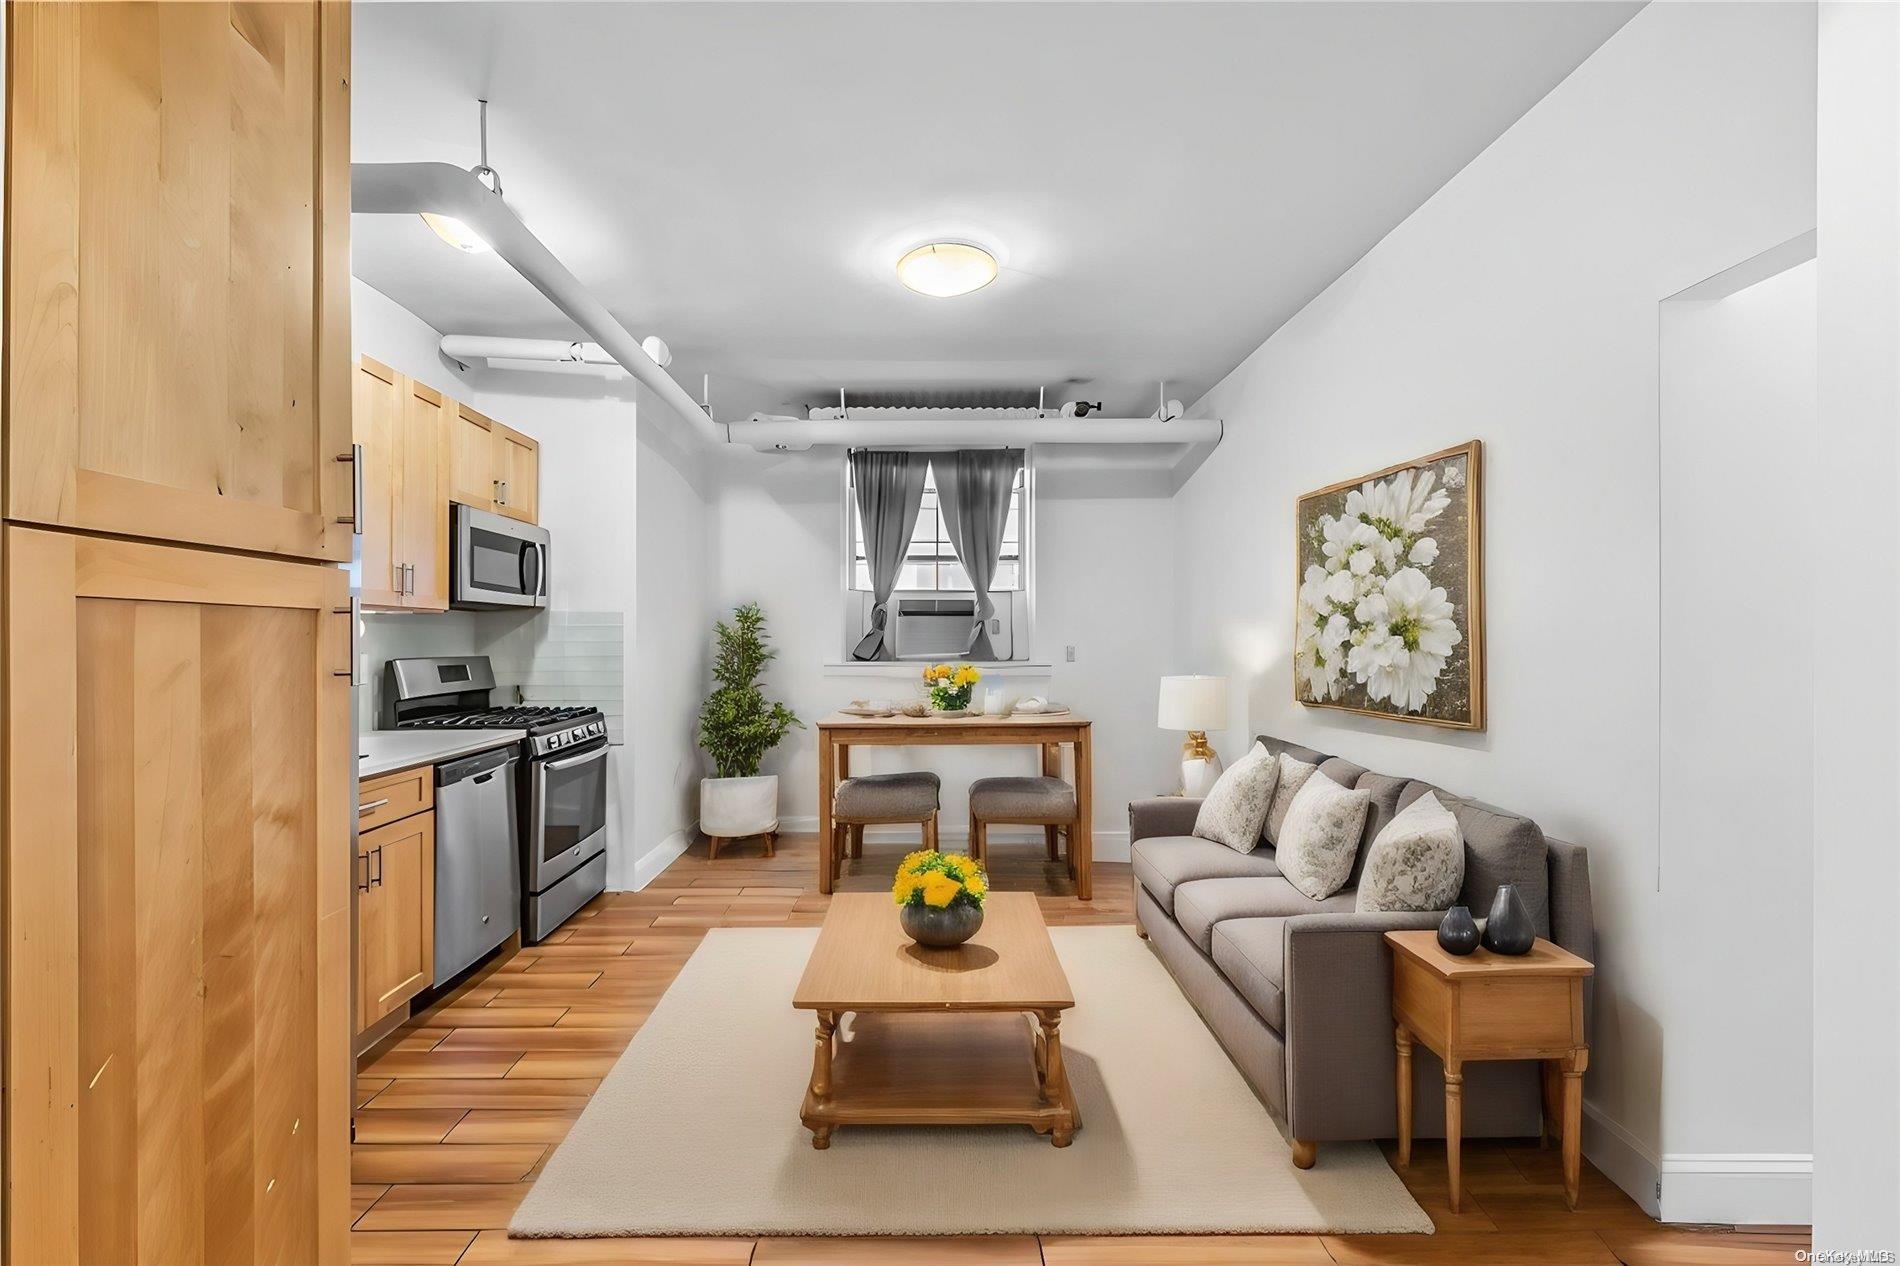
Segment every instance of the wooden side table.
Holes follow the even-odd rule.
[[[1582,1078],[1589,1062],[1583,1023],[1583,985],[1594,965],[1540,937],[1526,956],[1503,956],[1481,949],[1468,956],[1451,955],[1438,946],[1434,930],[1387,931],[1394,960],[1392,999],[1397,1057],[1398,1152],[1400,1166],[1409,1165],[1412,1127],[1412,1047],[1416,1040],[1438,1055],[1444,1064],[1446,1137],[1450,1210],[1460,1212],[1463,1065],[1470,1060],[1545,1060],[1543,1085],[1546,1134],[1559,1112],[1566,1207],[1575,1210],[1579,1199]]]

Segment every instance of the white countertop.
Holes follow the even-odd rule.
[[[476,729],[422,729],[369,731],[358,736],[359,779],[444,761],[517,742],[526,737],[526,730],[505,728]]]

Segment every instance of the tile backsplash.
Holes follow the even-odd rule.
[[[619,612],[544,611],[540,612],[451,612],[443,614],[366,614],[362,649],[366,683],[357,688],[360,725],[366,730],[382,727],[383,664],[394,657],[485,654],[490,657],[496,678],[495,703],[566,703],[597,706],[606,717],[611,742],[624,742],[625,674],[624,615]]]

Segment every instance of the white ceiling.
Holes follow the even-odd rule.
[[[834,399],[838,390],[1049,386],[1051,400],[1106,398],[1112,413],[1150,413],[1157,379],[1191,402],[1390,230],[1592,52],[1641,5],[1584,3],[727,4],[361,3],[355,6],[353,155],[357,161],[476,161],[476,97],[490,98],[490,156],[515,211],[638,337],[658,332],[677,353],[673,372],[697,394],[700,372],[712,373],[715,412]],[[413,216],[354,217],[355,273],[444,332],[574,337],[565,318],[493,256],[465,258],[442,244]],[[934,237],[962,237],[992,246],[1004,265],[996,284],[958,300],[925,299],[899,287],[892,266],[904,249]]]

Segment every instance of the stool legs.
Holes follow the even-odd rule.
[[[987,865],[987,825],[981,818],[972,818],[970,839],[971,857],[981,865]]]
[[[1060,854],[1058,834],[1058,826],[1051,824],[1045,824],[1044,829],[1047,860],[1052,861],[1058,860]]]
[[[864,826],[860,824],[854,824],[849,827],[849,856],[855,859],[863,859],[863,846]]]
[[[938,821],[938,813],[934,811],[923,823],[923,843],[926,850],[937,850],[939,846]]]

